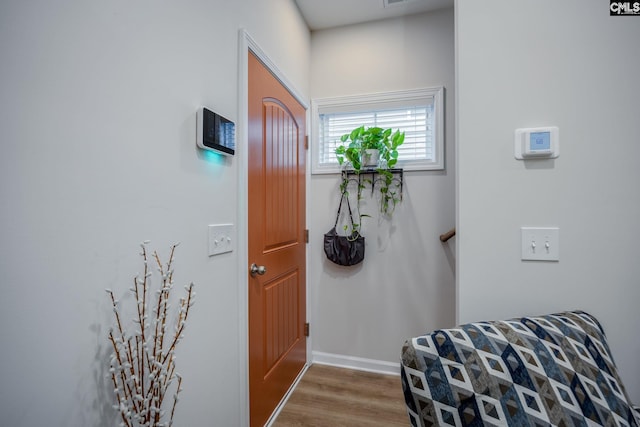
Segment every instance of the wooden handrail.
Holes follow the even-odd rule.
[[[441,242],[446,242],[450,239],[455,236],[456,232],[456,230],[457,229],[453,228],[452,229],[445,233],[440,235],[440,237],[439,237]]]

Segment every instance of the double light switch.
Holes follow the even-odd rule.
[[[559,228],[555,227],[549,228],[527,227],[521,227],[522,245],[522,260],[543,261],[559,261]]]

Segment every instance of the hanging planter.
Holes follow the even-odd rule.
[[[341,137],[342,144],[337,147],[335,151],[339,164],[347,168],[352,168],[358,176],[364,170],[374,168],[381,176],[379,188],[380,194],[380,210],[383,214],[391,215],[396,205],[400,200],[400,195],[393,188],[394,178],[390,170],[396,166],[398,159],[398,147],[404,142],[405,134],[397,129],[394,133],[391,128],[385,129],[378,127],[368,127],[360,126]],[[363,183],[358,179],[358,201],[360,201]],[[341,186],[343,192],[346,188],[348,183],[344,177]],[[368,182],[373,186],[375,181]]]

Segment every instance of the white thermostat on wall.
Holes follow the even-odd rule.
[[[542,159],[557,158],[559,155],[559,131],[558,127],[540,127],[538,128],[528,128],[516,129],[515,136],[514,155],[516,159],[526,160],[533,159]]]

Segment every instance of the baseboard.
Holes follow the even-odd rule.
[[[365,358],[343,355],[313,351],[312,354],[312,363],[346,368],[370,372],[400,376],[400,363],[391,362]]]

